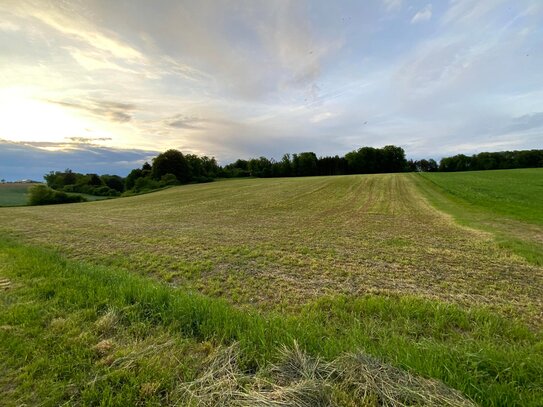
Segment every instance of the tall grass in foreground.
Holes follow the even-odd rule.
[[[283,346],[298,343],[300,349],[309,356],[331,361],[349,352],[361,351],[412,373],[440,380],[484,406],[537,406],[543,399],[543,342],[540,333],[531,332],[526,326],[481,309],[466,310],[452,305],[410,297],[365,296],[358,298],[344,297],[324,298],[306,307],[297,315],[263,314],[251,309],[237,309],[223,301],[175,289],[120,270],[66,261],[57,254],[0,240],[0,276],[9,279],[11,286],[0,295],[3,311],[0,316],[0,355],[2,360],[0,386],[3,393],[21,397],[20,392],[37,392],[37,397],[51,397],[57,401],[73,398],[84,404],[122,404],[148,393],[160,404],[180,381],[194,379],[200,363],[196,355],[208,346],[237,343],[240,350],[238,363],[242,372],[255,372],[269,365]],[[119,354],[110,349],[128,343]],[[116,372],[112,367],[123,367],[123,373]]]

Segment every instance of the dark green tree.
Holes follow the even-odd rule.
[[[191,180],[190,166],[184,155],[179,151],[174,149],[170,149],[154,158],[153,161],[151,174],[154,179],[159,180],[165,175],[169,173],[174,175],[180,183],[185,183]]]
[[[407,161],[405,157],[405,151],[400,147],[392,145],[388,145],[380,149],[380,161],[378,165],[378,172],[390,173],[401,172],[405,170],[407,165]]]
[[[249,160],[248,165],[248,169],[251,176],[258,177],[270,177],[272,174],[272,167],[273,163],[265,157],[259,157],[261,158]]]
[[[121,176],[113,175],[106,174],[101,176],[100,177],[100,178],[105,185],[109,188],[115,190],[119,192],[123,192],[124,190],[124,180]]]
[[[315,153],[311,152],[303,152],[298,154],[298,159],[297,172],[299,176],[309,176],[316,175],[317,171],[317,157]]]

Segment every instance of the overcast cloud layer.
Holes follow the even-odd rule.
[[[543,147],[543,2],[539,0],[363,1],[153,1],[117,0],[48,1],[0,0],[0,140],[0,178],[39,177],[50,170],[69,168],[85,171],[125,173],[159,151],[174,147],[186,152],[214,156],[221,162],[263,155],[278,158],[285,152],[313,151],[319,154],[343,154],[361,146],[401,145],[411,158],[440,157],[451,154]]]

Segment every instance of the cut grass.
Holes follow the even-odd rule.
[[[503,251],[504,243],[524,228],[522,248],[534,243],[536,257],[540,225],[468,204],[415,174],[240,180],[178,187],[147,195],[108,201],[35,208],[1,208],[0,233],[34,246],[1,242],[0,252],[0,294],[4,312],[0,315],[1,387],[8,405],[33,404],[46,400],[45,404],[174,404],[191,384],[202,379],[204,362],[215,348],[236,343],[240,350],[238,379],[245,390],[261,386],[261,375],[283,391],[294,391],[301,382],[279,383],[268,368],[281,348],[296,341],[304,355],[331,363],[359,350],[408,373],[441,380],[481,404],[491,406],[538,405],[543,397],[543,345],[541,334],[543,299],[543,269],[537,261],[526,262],[519,249]],[[459,226],[449,216],[434,209],[423,199],[454,215],[469,208],[470,218],[461,222],[469,226],[485,218],[504,225],[502,241],[494,239],[496,229],[481,227],[485,233]],[[307,383],[322,400],[337,400],[345,385],[327,381]],[[349,385],[340,405],[348,405],[358,390]],[[374,390],[366,404],[379,406],[379,390]],[[36,246],[58,249],[71,260],[66,259]]]
[[[244,306],[295,312],[305,304],[324,295],[363,295],[369,293],[393,293],[414,295],[466,305],[485,304],[504,314],[519,316],[537,328],[543,323],[543,269],[499,247],[492,235],[458,226],[451,218],[429,205],[417,185],[417,176],[409,174],[384,174],[382,175],[239,180],[177,187],[150,194],[107,201],[48,207],[3,208],[0,212],[0,232],[32,244],[58,249],[71,258],[119,267],[168,282],[172,285],[194,290]]]
[[[476,405],[457,392],[435,380],[416,377],[401,369],[390,366],[361,352],[347,355],[329,362],[308,355],[300,349],[295,341],[293,347],[282,347],[278,362],[254,374],[243,370],[238,364],[241,357],[237,344],[219,350],[204,365],[203,373],[194,381],[182,384],[177,391],[183,404],[193,406],[241,406],[280,407],[285,406],[300,407],[361,406],[389,406],[393,407],[410,405],[442,407],[472,407]]]
[[[453,305],[406,296],[326,297],[302,307],[298,315],[282,315],[275,313],[236,309],[224,301],[177,289],[121,270],[69,261],[52,252],[20,245],[2,240],[0,244],[0,276],[11,283],[0,295],[3,311],[0,315],[1,388],[5,405],[35,404],[56,405],[62,403],[93,405],[174,404],[188,380],[198,380],[198,368],[212,349],[221,344],[239,343],[241,372],[265,370],[275,359],[279,349],[296,341],[303,352],[330,361],[349,352],[361,350],[415,374],[440,380],[485,406],[537,406],[543,398],[543,338],[520,323],[479,308],[465,309]],[[337,385],[347,392],[337,405],[347,405],[357,390],[349,386]],[[377,404],[382,387],[372,387],[373,406]],[[357,366],[372,366],[368,359]],[[370,376],[378,381],[387,377]]]

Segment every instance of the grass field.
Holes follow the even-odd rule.
[[[499,216],[518,220],[543,226],[543,173],[543,169],[517,169],[513,170],[481,171],[453,173],[424,173],[423,176],[434,183],[445,191],[468,204],[485,210]]]
[[[21,183],[9,183],[4,184],[0,184],[0,206],[22,206],[27,204],[28,196],[28,189],[32,186],[37,184]]]
[[[487,171],[452,173],[427,173],[423,175],[428,183],[419,183],[419,187],[428,195],[432,203],[441,209],[453,215],[457,222],[491,232],[502,247],[512,250],[535,264],[543,265],[543,169],[517,169],[515,170]]]
[[[27,205],[28,201],[28,191],[33,185],[37,185],[39,184],[23,183],[13,183],[7,184],[0,184],[0,207],[23,206]],[[96,196],[92,195],[82,194],[68,194],[71,195],[80,195],[89,201],[94,201],[108,199],[109,197]]]
[[[442,189],[439,178],[428,179],[416,174],[237,180],[178,187],[147,195],[99,202],[45,207],[3,208],[0,212],[0,232],[14,240],[2,243],[0,274],[11,285],[2,299],[7,311],[3,314],[1,334],[8,378],[0,383],[5,390],[13,382],[20,384],[10,389],[14,401],[28,388],[27,402],[53,388],[55,400],[101,401],[108,395],[118,401],[169,403],[180,394],[176,383],[198,379],[209,355],[231,343],[238,343],[242,367],[265,377],[282,344],[292,345],[295,338],[304,352],[331,362],[361,350],[416,376],[439,379],[482,405],[537,405],[543,397],[543,341],[542,336],[543,268],[512,247],[504,247],[491,231],[468,228],[469,218],[458,224],[453,218],[468,204]],[[315,379],[315,389],[337,405],[353,405],[357,392],[343,381],[330,383]],[[105,315],[123,321],[120,329],[102,332],[97,326]],[[77,364],[60,358],[46,367],[46,360],[67,346]],[[162,359],[172,352],[179,356],[175,368]],[[366,405],[376,405],[385,396],[372,393]],[[468,205],[483,213],[491,211],[478,201]],[[515,217],[515,221],[538,229],[539,223]],[[493,219],[509,218],[492,210]],[[148,347],[153,356],[139,356]],[[158,382],[149,384],[156,369]],[[52,248],[70,260],[50,253]],[[93,382],[90,377],[106,378]]]

